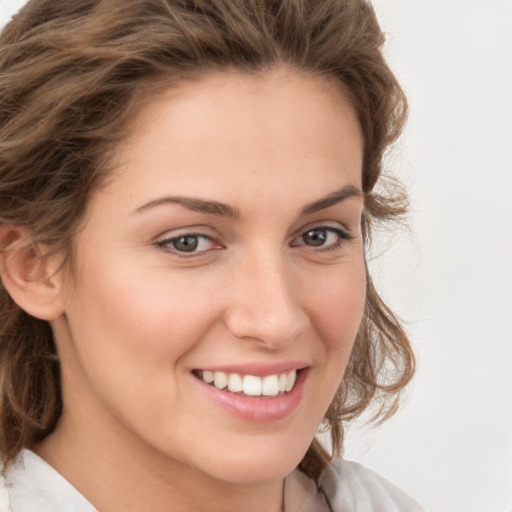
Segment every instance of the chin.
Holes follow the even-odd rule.
[[[236,450],[222,455],[221,460],[217,460],[209,472],[219,480],[234,483],[256,484],[284,478],[294,470],[302,459],[309,446],[302,443],[298,446],[291,443],[285,443],[278,448],[268,444],[263,440],[255,440],[253,446],[245,449]]]

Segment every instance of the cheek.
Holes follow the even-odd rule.
[[[161,279],[152,279],[147,275],[134,278],[118,271],[107,274],[95,274],[95,278],[83,279],[78,283],[68,307],[67,318],[71,336],[59,340],[68,353],[63,374],[69,387],[86,396],[90,396],[94,403],[100,403],[122,423],[130,424],[136,429],[143,429],[145,424],[168,425],[171,420],[167,412],[179,406],[181,380],[175,377],[182,374],[184,367],[181,363],[200,343],[215,318],[215,313],[204,291],[173,280],[175,287]],[[140,418],[151,418],[141,423]]]
[[[215,317],[215,312],[210,301],[206,300],[207,295],[196,287],[182,286],[174,280],[171,287],[163,280],[125,278],[122,274],[117,280],[112,274],[109,279],[103,279],[102,285],[89,286],[82,290],[81,300],[75,304],[74,313],[69,320],[72,328],[77,330],[74,338],[82,338],[81,349],[89,352],[88,356],[96,358],[93,353],[102,354],[101,358],[114,359],[119,368],[132,366],[133,371],[144,372],[144,362],[148,363],[145,371],[152,372],[150,364],[154,365],[172,367],[178,360],[195,346]]]
[[[361,323],[365,307],[366,291],[366,276],[363,260],[346,266],[339,274],[326,279],[321,282],[322,286],[317,286],[317,292],[312,296],[312,301],[315,305],[314,317],[316,326],[321,332],[322,338],[327,346],[328,352],[337,353],[342,357],[350,352]]]
[[[347,263],[337,268],[335,272],[329,271],[329,275],[317,276],[315,287],[309,286],[309,314],[312,326],[316,334],[314,344],[312,348],[314,365],[311,374],[311,381],[313,385],[313,391],[309,396],[308,411],[314,421],[315,428],[325,415],[343,378],[361,322],[364,312],[366,293],[366,276],[363,259],[359,260],[354,259],[351,263]]]

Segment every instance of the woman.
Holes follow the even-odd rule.
[[[4,467],[4,510],[73,511],[111,510],[316,511],[421,510],[399,490],[363,467],[330,456],[315,438],[320,423],[331,433],[333,454],[341,454],[344,425],[376,402],[375,419],[384,419],[395,411],[399,393],[413,375],[414,359],[405,334],[372,285],[364,264],[372,223],[404,214],[405,197],[374,192],[380,178],[383,152],[399,135],[406,113],[406,100],[381,55],[383,38],[370,5],[362,0],[243,0],[78,0],[67,2],[31,0],[1,35],[0,236],[2,250],[1,413],[0,446]]]

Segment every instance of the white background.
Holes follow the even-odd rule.
[[[400,233],[400,240],[388,251],[380,265],[382,289],[408,325],[418,356],[419,369],[406,406],[390,423],[371,433],[356,431],[348,444],[347,456],[358,459],[404,488],[431,512],[512,512],[512,33],[512,0],[375,0],[374,5],[388,39],[386,50],[391,64],[408,95],[411,109],[409,126],[391,163],[401,172],[412,191],[412,233]]]
[[[359,460],[401,486],[431,512],[512,512],[512,197],[512,0],[374,0],[374,6],[388,38],[386,53],[409,98],[411,109],[409,125],[389,165],[401,175],[411,190],[412,207],[411,230],[396,232],[394,243],[375,264],[376,275],[386,298],[406,322],[418,356],[418,373],[404,407],[390,422],[375,430],[350,429],[346,457]],[[0,21],[1,25],[25,2],[21,0],[0,0]]]

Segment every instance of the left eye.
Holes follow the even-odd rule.
[[[212,247],[213,243],[211,239],[208,236],[199,234],[186,234],[160,241],[157,245],[165,249],[171,250],[178,253],[194,253],[206,251]]]
[[[294,240],[293,245],[305,245],[311,247],[334,248],[338,247],[343,241],[348,239],[349,235],[340,229],[332,227],[321,227],[308,230]]]

